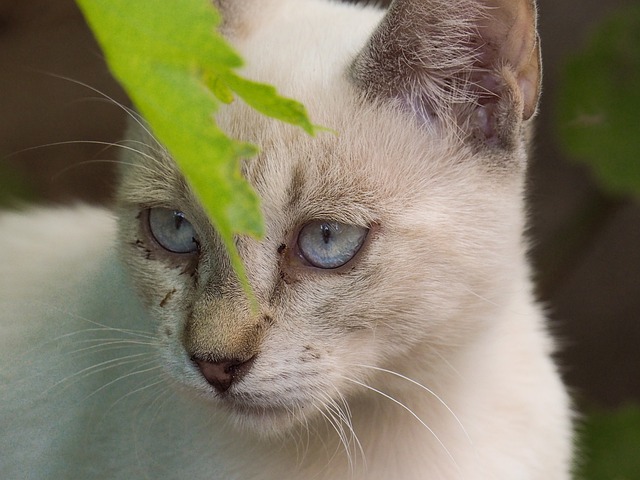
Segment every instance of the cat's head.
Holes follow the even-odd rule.
[[[514,279],[523,277],[522,195],[528,119],[535,113],[539,87],[539,61],[535,9],[532,0],[396,0],[386,15],[376,10],[310,0],[235,0],[219,2],[226,19],[224,30],[246,59],[245,76],[275,84],[283,94],[302,100],[314,122],[334,130],[311,137],[293,127],[262,117],[238,101],[221,111],[217,121],[231,136],[260,145],[260,156],[247,160],[242,170],[261,197],[266,233],[263,240],[241,237],[236,240],[260,309],[252,311],[218,235],[170,157],[139,125],[130,130],[139,154],[128,154],[122,174],[119,202],[121,251],[143,299],[157,324],[165,369],[174,378],[228,409],[235,419],[276,431],[315,414],[324,403],[367,393],[360,384],[382,382],[384,368],[410,375],[416,364],[433,380],[445,374],[440,368],[478,335],[504,303]]]

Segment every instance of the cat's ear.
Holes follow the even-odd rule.
[[[395,0],[382,22],[352,65],[351,74],[354,82],[370,96],[392,99],[415,114],[421,122],[440,122],[453,120],[464,135],[476,143],[503,148],[514,147],[519,137],[523,121],[528,120],[536,111],[540,87],[540,67],[539,42],[536,27],[536,8],[534,0]]]

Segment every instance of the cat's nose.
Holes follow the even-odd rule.
[[[204,378],[220,393],[224,393],[231,387],[232,383],[236,382],[249,371],[253,363],[255,357],[252,357],[248,360],[232,359],[212,360],[208,358],[204,358],[199,356],[194,356],[190,359],[196,364]]]

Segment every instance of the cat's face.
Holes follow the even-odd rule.
[[[437,379],[437,360],[454,355],[480,331],[519,265],[522,226],[521,195],[524,158],[519,119],[508,147],[495,147],[493,129],[479,142],[476,128],[460,122],[454,111],[445,119],[429,105],[421,109],[388,101],[376,90],[363,87],[367,74],[354,60],[366,41],[379,17],[376,12],[327,8],[326,20],[361,26],[319,45],[315,39],[283,51],[281,46],[304,33],[313,39],[325,31],[322,23],[298,20],[298,33],[274,23],[236,42],[248,61],[247,75],[271,83],[305,103],[314,122],[332,129],[313,138],[296,129],[262,117],[237,102],[219,114],[218,122],[231,136],[261,145],[260,156],[246,161],[243,172],[261,197],[266,233],[262,240],[241,237],[236,241],[259,306],[252,310],[232,269],[222,243],[171,159],[139,125],[132,128],[132,137],[147,144],[140,155],[128,155],[120,193],[120,251],[157,326],[165,369],[172,378],[205,396],[215,405],[224,405],[237,421],[277,431],[318,414],[325,404],[368,393],[362,384],[377,385],[380,367],[407,374],[418,362]],[[289,9],[304,17],[304,8]]]

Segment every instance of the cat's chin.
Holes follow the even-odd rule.
[[[290,432],[300,425],[306,424],[313,408],[301,405],[287,405],[280,402],[267,403],[263,402],[256,402],[238,395],[229,394],[221,395],[210,392],[199,391],[198,398],[206,403],[208,408],[216,411],[216,415],[222,423],[237,431],[268,438],[281,436]]]
[[[214,407],[225,419],[225,423],[238,430],[266,437],[276,437],[285,434],[293,429],[298,425],[305,423],[308,415],[308,408],[301,406],[287,406],[280,404],[259,404],[229,395],[213,398]]]

